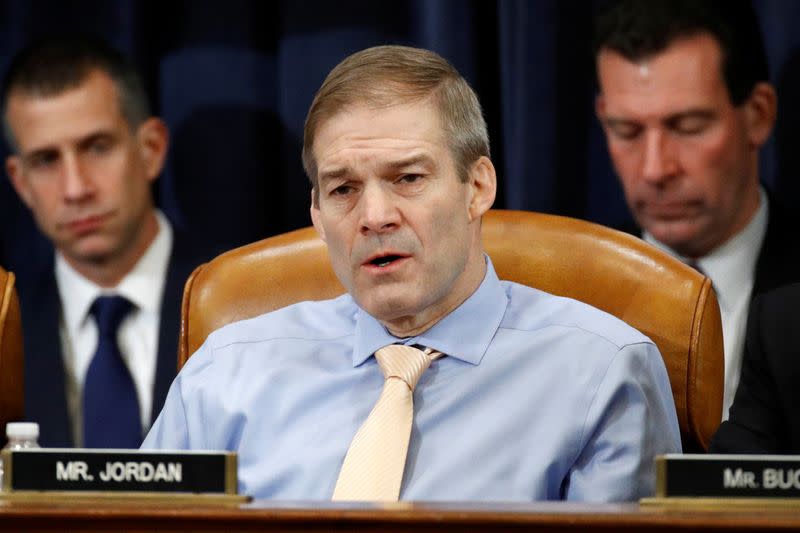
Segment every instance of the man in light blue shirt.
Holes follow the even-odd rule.
[[[332,71],[317,94],[306,121],[303,161],[313,186],[311,218],[328,248],[333,268],[349,294],[330,301],[301,303],[217,330],[191,358],[173,384],[163,410],[144,443],[144,448],[225,449],[239,452],[239,491],[257,498],[330,500],[348,446],[380,395],[384,379],[373,354],[380,348],[395,343],[431,348],[444,354],[423,374],[414,391],[414,419],[400,494],[402,500],[523,501],[550,499],[627,501],[654,493],[654,455],[680,451],[678,424],[666,371],[655,344],[616,318],[584,304],[499,280],[481,245],[480,221],[495,199],[496,183],[484,120],[475,94],[453,68],[435,53],[405,47],[383,46],[353,54]]]

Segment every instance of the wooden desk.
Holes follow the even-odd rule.
[[[477,530],[500,531],[520,530],[533,531],[608,531],[643,532],[675,530],[688,531],[697,530],[758,531],[800,528],[800,508],[771,509],[734,506],[722,509],[661,508],[634,504],[602,505],[558,503],[512,504],[400,504],[385,507],[323,503],[256,502],[232,507],[199,507],[194,505],[112,502],[16,502],[0,501],[0,529],[11,531],[199,531],[328,531],[335,530],[386,531],[472,531]]]

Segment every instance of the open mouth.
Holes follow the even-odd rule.
[[[390,254],[373,258],[372,260],[368,261],[368,264],[383,268],[403,258],[402,256]]]

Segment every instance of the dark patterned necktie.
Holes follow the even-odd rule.
[[[98,330],[98,341],[97,348],[87,372],[83,394],[83,414],[84,446],[88,448],[138,448],[142,440],[142,430],[137,393],[132,377],[122,357],[117,341],[119,326],[133,307],[130,301],[120,296],[99,296],[93,304],[90,312],[95,318]]]

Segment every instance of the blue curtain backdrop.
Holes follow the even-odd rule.
[[[50,32],[77,29],[97,33],[131,56],[142,70],[156,111],[168,122],[172,137],[167,167],[156,187],[157,202],[176,225],[206,235],[208,240],[223,247],[231,247],[308,224],[309,187],[301,169],[300,154],[303,119],[314,93],[328,71],[346,55],[368,46],[391,43],[425,47],[441,53],[459,69],[479,93],[490,128],[494,161],[499,171],[500,193],[496,207],[541,211],[579,217],[614,226],[624,226],[629,219],[620,188],[611,169],[600,129],[593,114],[593,65],[590,52],[591,18],[597,2],[572,0],[397,0],[390,2],[360,1],[181,1],[91,0],[75,1],[0,0],[0,70],[4,72],[11,55],[31,39]],[[763,157],[762,177],[786,203],[798,203],[800,164],[795,131],[800,122],[800,2],[789,0],[755,0],[780,101],[778,126]],[[49,251],[7,181],[0,179],[0,263],[17,270]]]

